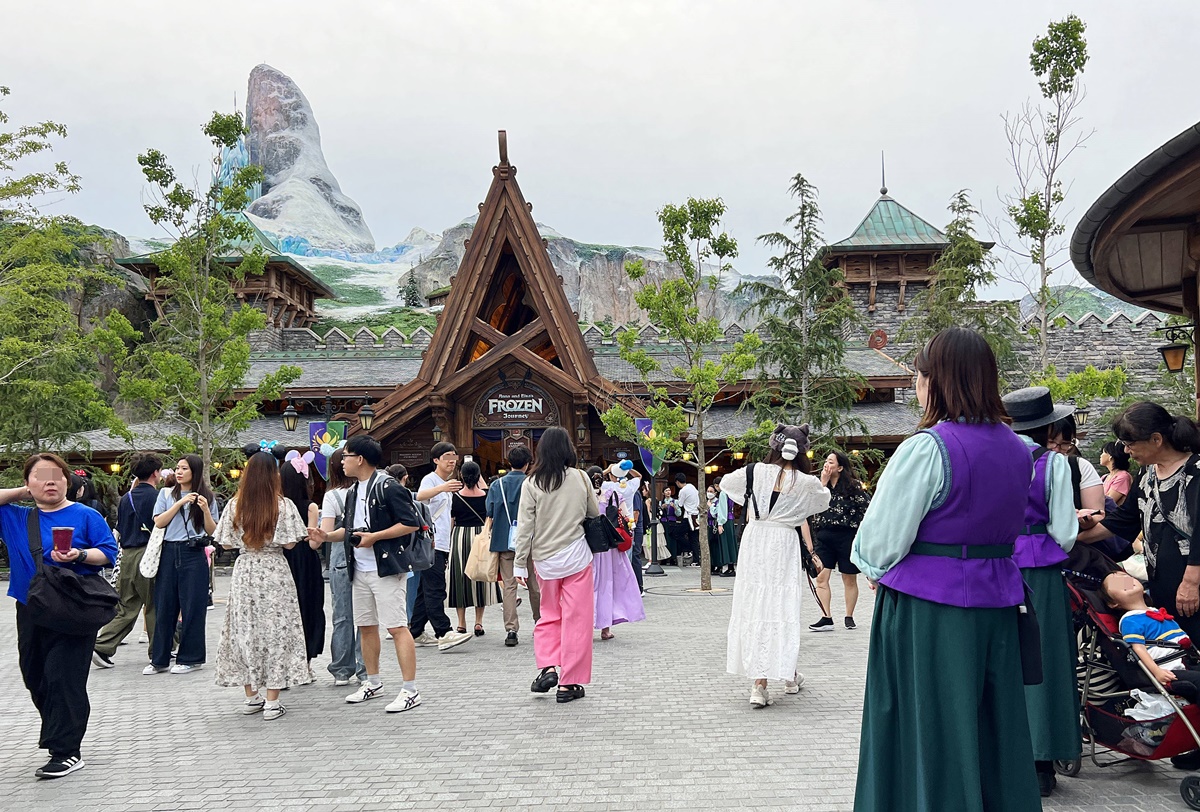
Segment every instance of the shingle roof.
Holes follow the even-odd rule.
[[[833,251],[860,250],[886,250],[891,248],[926,249],[939,249],[948,246],[948,241],[944,233],[900,204],[885,193],[879,198],[863,220],[849,237],[831,245]]]
[[[920,415],[905,403],[889,402],[885,403],[861,403],[852,407],[852,415],[861,420],[872,437],[907,436],[915,432]],[[710,439],[731,437],[745,433],[754,422],[754,414],[752,409],[740,410],[736,407],[714,407],[705,415],[705,434]]]
[[[848,369],[866,378],[879,377],[910,377],[912,372],[878,350],[862,347],[852,347],[846,349],[845,364]],[[598,370],[606,378],[615,382],[637,382],[641,380],[638,371],[620,357],[617,348],[604,346],[593,351]],[[684,363],[679,351],[665,350],[650,354],[661,363],[662,369],[649,377],[653,383],[676,380],[671,371],[675,365]],[[752,380],[759,374],[756,368],[745,375],[742,380]],[[719,360],[720,353],[713,353],[710,358],[715,361]]]
[[[165,451],[169,449],[168,437],[173,434],[183,434],[178,425],[169,420],[157,420],[128,426],[134,437],[134,443],[130,444],[121,438],[111,436],[102,428],[77,435],[81,445],[93,452]],[[283,429],[282,420],[278,417],[263,417],[253,420],[246,430],[239,432],[233,447],[240,447],[245,444],[262,440],[276,441],[283,445],[294,447],[305,447],[306,437],[303,430],[289,433]]]

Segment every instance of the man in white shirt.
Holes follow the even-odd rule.
[[[469,632],[458,632],[453,629],[444,608],[447,595],[446,577],[451,541],[451,495],[462,489],[464,483],[453,478],[458,459],[455,446],[448,442],[439,442],[431,449],[431,459],[436,469],[423,478],[416,495],[417,500],[428,505],[432,517],[435,548],[433,566],[421,573],[418,596],[408,626],[418,646],[437,645],[440,651],[446,651],[468,642],[474,636]],[[434,629],[431,636],[425,629],[427,622]]]
[[[675,478],[678,494],[677,500],[679,504],[686,529],[687,547],[686,551],[692,566],[699,566],[699,529],[700,523],[699,518],[700,500],[698,491],[695,485],[688,483],[684,473],[676,473]]]

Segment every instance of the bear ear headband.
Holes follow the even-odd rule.
[[[299,451],[293,450],[288,452],[284,461],[290,463],[295,470],[307,479],[309,476],[309,467],[315,458],[315,454],[311,449],[301,454]]]

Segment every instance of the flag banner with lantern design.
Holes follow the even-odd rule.
[[[315,453],[314,465],[322,478],[328,480],[328,460],[335,450],[341,448],[345,441],[345,436],[348,424],[344,421],[314,421],[309,423],[310,449]]]
[[[657,475],[663,464],[663,459],[649,450],[639,445],[640,456],[644,467],[652,477]],[[655,435],[652,418],[635,418],[635,427],[638,434],[653,439]]]

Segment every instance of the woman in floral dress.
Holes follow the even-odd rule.
[[[225,686],[243,686],[246,696],[241,712],[247,715],[262,711],[266,720],[279,719],[286,711],[279,701],[279,691],[290,686],[309,683],[313,679],[308,660],[294,580],[282,551],[305,538],[306,527],[293,503],[281,496],[280,476],[274,456],[261,451],[250,458],[240,481],[238,492],[222,514],[214,538],[219,546],[241,550],[234,566],[224,625],[217,653],[216,683]]]

